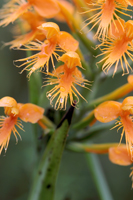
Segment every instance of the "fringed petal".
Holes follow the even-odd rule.
[[[0,155],[4,147],[5,151],[6,151],[8,146],[11,134],[12,131],[16,139],[16,143],[18,140],[16,134],[16,132],[19,136],[21,138],[18,132],[15,127],[16,124],[20,129],[24,130],[22,129],[22,125],[18,122],[17,121],[17,117],[10,117],[4,118],[4,117],[0,119],[0,144],[1,148],[0,146]]]
[[[28,33],[20,36],[16,37],[17,38],[13,40],[4,44],[4,46],[11,45],[10,48],[10,49],[15,48],[19,48],[23,45],[24,45],[29,42],[35,38],[36,34],[37,31],[32,31]]]
[[[124,130],[125,132],[125,138],[127,146],[128,151],[131,155],[132,161],[133,159],[133,154],[132,156],[133,152],[132,154],[133,150],[133,125],[132,118],[128,115],[124,115],[124,112],[122,116],[121,114],[121,120],[123,128],[122,135],[124,134]]]
[[[26,12],[31,5],[24,0],[10,0],[12,1],[8,3],[4,5],[4,6],[0,11],[1,16],[0,17],[2,19],[0,23],[0,26],[4,26],[2,25],[6,26],[10,23],[15,21],[18,18],[25,12]]]

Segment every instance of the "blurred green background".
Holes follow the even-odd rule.
[[[25,123],[23,121],[25,132],[19,131],[19,132],[22,137],[22,141],[19,140],[18,144],[16,146],[15,138],[12,134],[8,149],[6,153],[3,151],[0,157],[0,200],[26,200],[30,189],[33,178],[34,172],[38,161],[37,158],[37,152],[35,148],[35,142],[34,137],[32,133],[32,128],[31,124]],[[65,150],[61,163],[57,183],[55,198],[55,200],[100,200],[90,171],[87,163],[85,155],[82,153],[75,153]],[[24,103],[29,102],[28,97],[28,80],[26,77],[26,73],[18,74],[21,70],[17,68],[13,65],[13,60],[25,57],[25,53],[20,51],[14,50],[9,50],[9,47],[5,47],[0,49],[0,98],[6,96],[10,96],[16,99],[17,103],[18,102]],[[114,200],[133,200],[133,192],[131,189],[131,181],[129,177],[130,171],[130,167],[124,167],[115,165],[110,162],[107,155],[98,155],[101,165]],[[127,76],[122,77],[121,74],[117,74],[114,78],[107,79],[100,85],[97,96],[101,96],[112,91],[127,82]],[[93,141],[94,143],[115,142],[119,142],[121,130],[117,133],[116,129],[102,132]],[[13,39],[11,31],[12,29],[12,24],[4,28],[0,27],[0,38],[1,42],[0,45],[2,48],[3,42],[7,42]],[[0,108],[0,114],[3,115],[3,108]],[[0,2],[0,8],[4,1],[2,0]],[[38,137],[41,133],[39,128],[39,130]],[[69,134],[74,134],[71,130]]]

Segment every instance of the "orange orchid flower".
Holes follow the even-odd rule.
[[[51,57],[51,59],[53,68],[56,68],[54,67],[53,54],[57,60],[58,56],[58,55],[55,51],[59,52],[68,51],[73,51],[77,50],[78,46],[78,41],[77,41],[68,33],[60,30],[58,25],[52,22],[47,22],[38,27],[39,30],[42,30],[47,39],[43,42],[39,41],[35,42],[31,42],[27,45],[23,45],[28,49],[23,49],[26,50],[37,51],[41,51],[40,52],[36,54],[26,58],[17,60],[15,62],[21,61],[25,61],[24,63],[17,67],[20,67],[26,65],[27,65],[22,71],[22,72],[25,70],[30,71],[28,75],[30,77],[31,74],[36,70],[40,68],[43,68],[45,64],[47,73],[49,70],[49,61]]]
[[[0,18],[2,19],[0,23],[0,26],[6,26],[10,23],[13,22],[29,9],[32,5],[33,6],[36,12],[43,17],[47,18],[51,18],[55,16],[60,10],[58,5],[56,1],[54,0],[27,0],[29,1],[23,0],[11,0],[11,1],[4,5],[2,9],[0,11],[1,16]]]
[[[133,160],[132,160],[130,155],[128,151],[127,153],[127,150],[126,145],[120,145],[122,146],[114,147],[109,148],[109,153],[108,151],[109,155],[109,158],[112,163],[123,166],[128,166],[132,164],[133,162]],[[131,171],[132,170],[130,174],[130,175],[132,182],[132,189],[133,187],[133,167],[131,167]]]
[[[44,111],[44,109],[40,107],[30,103],[25,104],[17,103],[16,100],[11,97],[6,96],[8,97],[2,97],[4,98],[0,99],[0,107],[4,107],[5,113],[8,116],[6,117],[2,116],[1,118],[0,116],[0,155],[4,147],[5,151],[6,151],[8,146],[11,134],[12,131],[16,139],[16,143],[18,141],[17,136],[18,135],[21,139],[21,137],[15,126],[15,125],[22,130],[23,130],[23,127],[20,120],[17,119],[20,118],[23,122],[37,123],[38,121],[38,120],[42,119]]]
[[[44,23],[43,17],[42,17],[36,13],[34,12],[28,11],[24,13],[21,17],[22,21],[21,20],[23,30],[25,31],[23,32],[29,32],[23,35],[19,36],[17,36],[13,41],[5,43],[5,46],[10,45],[11,45],[10,47],[11,49],[15,47],[20,47],[25,44],[31,41],[32,40],[41,40],[41,41],[45,39],[45,36],[42,31],[37,28],[39,26],[43,23]]]
[[[123,128],[121,135],[120,143],[123,137],[125,131],[125,138],[128,150],[131,155],[131,159],[133,159],[132,151],[133,149],[133,120],[132,122],[133,116],[132,118],[133,112],[133,98],[132,96],[128,96],[130,97],[125,98],[122,103],[117,102],[113,101],[107,101],[99,105],[94,111],[95,118],[99,121],[103,123],[106,123],[116,119],[116,118],[120,117],[120,120],[117,121],[115,127],[118,127],[118,131],[121,128]]]
[[[113,75],[116,73],[119,63],[121,67],[123,72],[123,75],[129,73],[129,69],[132,70],[132,68],[129,63],[127,57],[131,59],[133,62],[133,53],[132,55],[133,50],[133,46],[132,42],[133,38],[133,21],[131,20],[130,20],[125,23],[124,20],[120,20],[124,28],[122,28],[119,24],[118,26],[119,21],[115,21],[115,23],[117,26],[118,24],[117,29],[116,29],[115,25],[112,25],[110,29],[109,36],[108,40],[104,42],[104,43],[100,45],[100,48],[102,52],[99,56],[104,55],[104,58],[97,63],[97,64],[101,63],[105,62],[104,63],[102,66],[102,68],[105,73],[109,71],[112,66],[114,65],[114,71]]]
[[[121,21],[120,23],[120,18],[117,13],[123,14],[123,15],[131,17],[130,16],[130,15],[125,13],[128,9],[127,10],[128,2],[125,0],[92,0],[92,3],[88,4],[91,6],[89,10],[83,13],[85,13],[96,12],[95,14],[93,13],[93,15],[88,19],[85,21],[90,21],[84,26],[92,25],[91,29],[90,27],[90,32],[94,27],[98,26],[97,31],[95,35],[95,37],[100,38],[101,36],[103,40],[107,37],[109,28],[111,25],[112,22],[116,27],[117,29],[117,25],[115,23],[115,19],[117,19],[118,20],[120,25],[122,26]],[[124,12],[121,11],[124,10]]]
[[[89,85],[89,81],[83,78],[82,74],[78,69],[76,66],[78,66],[82,68],[81,64],[80,59],[77,53],[73,52],[67,52],[58,59],[66,64],[60,66],[51,73],[49,71],[48,75],[53,76],[53,78],[46,78],[49,80],[45,81],[48,83],[45,85],[55,85],[54,88],[47,92],[47,96],[50,100],[50,104],[52,105],[54,100],[55,100],[55,109],[66,109],[66,107],[68,96],[70,97],[70,102],[72,106],[74,98],[75,96],[78,102],[79,100],[79,99],[78,95],[84,99],[86,101],[85,99],[79,92],[76,88],[75,85],[89,89],[84,85]]]

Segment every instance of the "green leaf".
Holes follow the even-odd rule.
[[[52,136],[45,151],[38,168],[37,172],[33,186],[30,196],[29,200],[43,200],[41,199],[53,200],[54,196],[54,194],[56,179],[59,168],[60,163],[67,135],[69,126],[67,120],[65,120],[62,125],[62,126],[57,129]]]
[[[54,196],[55,187],[56,181],[57,176],[63,151],[64,149],[65,143],[67,136],[70,124],[71,124],[72,115],[75,107],[76,103],[74,103],[74,108],[72,105],[70,108],[68,112],[66,113],[57,127],[56,131],[55,131],[51,137],[46,149],[43,155],[38,168],[30,195],[29,200],[40,200],[44,199],[49,200],[53,200]]]

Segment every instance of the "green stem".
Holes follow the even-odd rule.
[[[110,192],[105,176],[101,167],[101,164],[100,163],[97,155],[89,153],[87,153],[85,154],[87,162],[95,184],[100,198],[100,200],[113,200],[113,198]]]
[[[69,124],[68,124],[67,120],[65,120],[61,127],[58,128],[52,135],[44,153],[39,164],[34,181],[29,198],[29,200],[53,200],[54,198],[54,194],[55,190],[56,180],[60,164],[66,140],[69,128]]]

